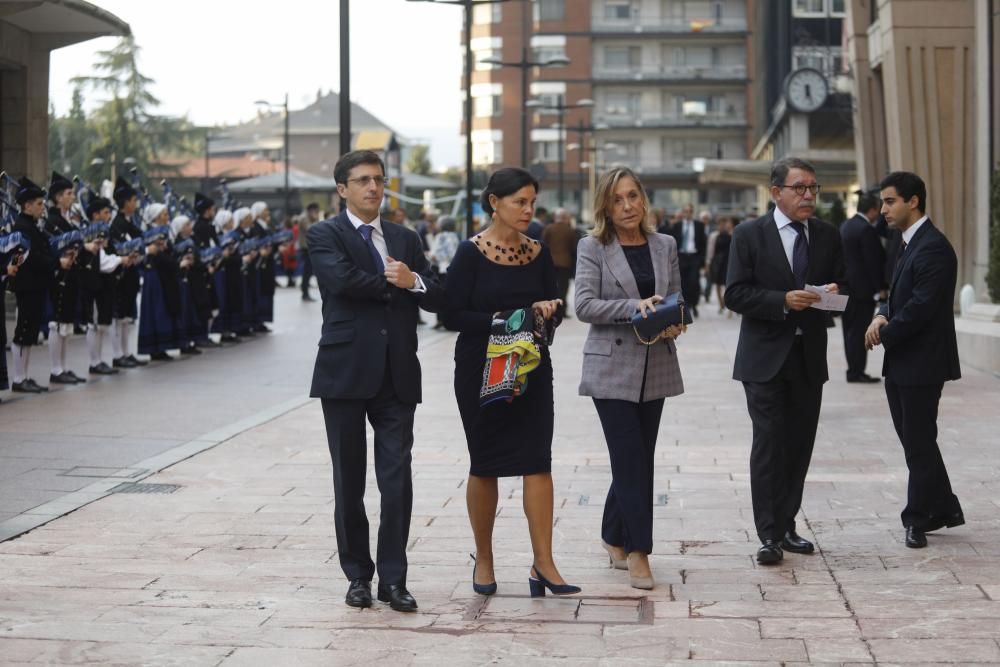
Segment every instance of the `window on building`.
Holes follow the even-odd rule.
[[[501,95],[485,95],[487,96],[474,97],[473,101],[474,109],[474,113],[476,117],[491,117],[501,115],[502,108]]]
[[[565,20],[565,0],[536,0],[534,4],[534,17],[536,21],[561,21]]]
[[[843,53],[841,47],[800,47],[793,47],[792,61],[793,69],[807,67],[817,69],[828,77],[833,77],[843,73]]]
[[[606,46],[604,49],[604,61],[606,66],[610,68],[626,68],[639,66],[641,61],[641,52],[639,47],[635,46]]]
[[[475,69],[479,71],[496,69],[500,67],[499,65],[489,64],[480,61],[487,59],[496,60],[502,59],[502,51],[499,49],[488,49],[486,50],[474,51],[473,56],[475,63]]]
[[[640,94],[633,92],[613,92],[606,95],[605,99],[604,110],[607,115],[632,116],[637,115],[640,107]]]
[[[821,17],[826,15],[826,0],[794,0],[793,5],[793,15],[799,17]]]
[[[604,18],[614,20],[626,20],[638,18],[638,8],[634,9],[632,0],[605,0]]]
[[[473,5],[473,23],[478,24],[483,24],[500,23],[502,20],[502,4],[498,3],[486,4]]]
[[[537,162],[554,162],[558,161],[558,153],[559,141],[533,141],[534,153],[534,160]]]
[[[833,16],[845,17],[846,15],[845,0],[830,0],[830,14]]]
[[[566,58],[566,37],[563,35],[538,35],[531,38],[531,45],[533,52],[533,59],[537,62],[544,62],[556,58]]]

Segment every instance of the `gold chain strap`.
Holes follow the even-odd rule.
[[[656,335],[653,339],[648,341],[642,338],[635,326],[633,324],[633,329],[638,339],[643,345],[650,346],[655,344],[662,340],[664,335],[662,331]],[[679,305],[682,324],[685,320],[684,315],[684,304]]]

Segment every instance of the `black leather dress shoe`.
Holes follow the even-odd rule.
[[[112,364],[114,368],[133,368],[137,366],[127,357],[114,358]]]
[[[363,579],[356,579],[351,581],[346,596],[345,601],[348,606],[360,608],[367,608],[372,606],[371,582]]]
[[[905,543],[908,548],[924,548],[928,544],[925,532],[918,529],[912,526],[906,528],[906,532]]]
[[[44,393],[41,387],[27,380],[19,382],[13,382],[10,387],[12,392],[23,393]]]
[[[865,373],[858,376],[850,377],[846,378],[848,383],[879,383],[881,378],[873,377]]]
[[[413,597],[407,590],[405,585],[399,584],[385,585],[379,584],[377,596],[380,601],[388,603],[393,610],[403,612],[412,612],[416,611],[418,607],[417,603]]]
[[[127,359],[135,366],[139,367],[144,366],[148,364],[148,362],[140,360],[133,355],[128,355]]]
[[[70,377],[65,371],[59,374],[50,374],[50,384],[75,385],[77,381]]]
[[[782,549],[791,552],[801,554],[810,554],[814,552],[814,545],[809,541],[801,537],[794,531],[787,531],[781,542]]]
[[[171,361],[174,359],[166,351],[160,351],[162,352],[157,352],[150,355],[150,359],[153,361]]]
[[[757,562],[764,565],[777,564],[783,560],[783,552],[781,546],[774,540],[767,539],[758,550],[756,556]]]

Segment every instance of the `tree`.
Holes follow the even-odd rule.
[[[407,171],[414,174],[429,175],[431,172],[431,164],[429,158],[429,146],[425,145],[416,145],[411,148],[406,164]]]
[[[991,215],[992,219],[989,240],[989,247],[988,270],[985,278],[990,298],[993,303],[1000,304],[1000,169],[993,172],[990,203]]]
[[[126,158],[132,158],[143,173],[155,170],[160,173],[170,170],[170,166],[163,163],[163,156],[172,153],[195,153],[200,135],[185,117],[175,118],[157,115],[152,111],[161,103],[149,89],[155,81],[141,73],[138,66],[140,48],[130,35],[123,38],[111,49],[98,52],[93,75],[76,77],[72,80],[81,92],[84,88],[106,95],[107,99],[95,109],[88,122],[92,139],[81,164],[72,165],[77,169],[83,169],[95,157],[102,158],[107,165],[114,161],[119,174],[123,173]]]

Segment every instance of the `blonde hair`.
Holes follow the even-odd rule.
[[[610,216],[614,203],[614,194],[618,185],[623,178],[631,178],[635,183],[640,196],[643,209],[642,220],[640,227],[641,231],[646,234],[656,233],[656,228],[650,217],[650,203],[642,183],[632,170],[626,167],[616,167],[603,174],[596,187],[594,201],[593,228],[590,232],[591,236],[596,237],[604,245],[609,244],[615,236],[614,226]]]

